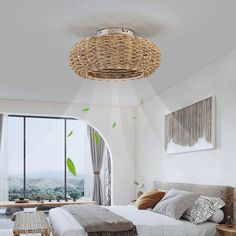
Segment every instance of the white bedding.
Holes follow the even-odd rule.
[[[205,236],[214,236],[218,235],[216,232],[215,226],[216,224],[209,222],[199,225],[194,225],[193,223],[183,220],[176,220],[166,216],[155,213],[151,211],[145,210],[138,210],[135,206],[130,205],[126,206],[114,206],[108,207],[111,211],[131,221],[137,227],[138,235],[141,236]],[[62,208],[57,208],[50,210],[49,215],[50,221],[53,227],[56,236],[85,236],[87,235],[83,228],[73,217],[73,216]]]

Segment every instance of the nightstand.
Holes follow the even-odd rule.
[[[236,236],[236,225],[232,226],[234,227],[229,227],[225,224],[220,224],[216,226],[217,231],[218,231],[221,236]]]

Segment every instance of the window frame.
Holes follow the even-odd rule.
[[[27,118],[47,119],[59,119],[64,120],[64,199],[67,200],[67,162],[66,164],[67,156],[67,120],[79,120],[75,118],[62,117],[44,116],[23,115],[17,115],[9,114],[8,117],[16,117],[23,118],[23,196],[26,197],[26,163],[27,159],[26,154],[26,122]]]

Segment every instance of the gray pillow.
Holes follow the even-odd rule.
[[[164,197],[153,209],[154,212],[169,216],[176,219],[180,219],[184,212],[192,206],[199,197],[200,195],[201,194],[189,192],[172,189],[168,191]]]

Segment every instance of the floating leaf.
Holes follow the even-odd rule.
[[[68,137],[69,137],[73,134],[73,130],[72,132],[71,130],[67,136]]]
[[[87,107],[85,107],[85,109],[84,107],[82,111],[85,112],[87,112],[91,109]]]
[[[113,128],[117,127],[116,126],[116,122],[113,122],[112,127]]]
[[[94,135],[94,142],[98,145],[100,142],[100,136],[99,135],[95,130]]]
[[[71,174],[75,176],[76,176],[76,170],[75,166],[73,162],[70,158],[67,158],[67,167]]]
[[[134,119],[136,119],[135,115],[133,118]]]

